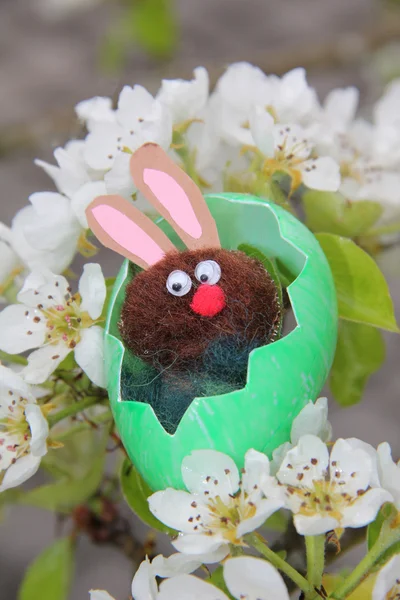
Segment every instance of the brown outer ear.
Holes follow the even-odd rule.
[[[216,225],[200,190],[194,182],[164,151],[161,147],[153,143],[146,143],[133,153],[130,162],[130,169],[135,185],[145,197],[171,225],[189,249],[195,249],[211,247],[221,248],[221,246]],[[160,171],[169,174],[183,190],[189,199],[193,210],[202,230],[201,236],[197,239],[190,235],[176,223],[168,210],[159,200],[148,185],[144,182],[143,173],[146,168]]]
[[[148,269],[154,262],[146,260],[140,256],[141,252],[137,253],[129,250],[106,231],[104,227],[100,224],[93,213],[93,209],[99,206],[107,206],[116,210],[124,216],[127,220],[127,226],[132,225],[136,230],[140,229],[144,234],[148,236],[151,240],[164,254],[173,252],[177,252],[177,249],[165,234],[145,215],[128,201],[121,196],[117,195],[106,195],[97,197],[86,209],[86,214],[89,227],[102,244],[125,257],[144,269]],[[138,248],[140,244],[136,244]]]

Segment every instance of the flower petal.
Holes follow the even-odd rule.
[[[89,204],[98,196],[107,194],[106,186],[104,181],[87,182],[77,189],[71,198],[71,207],[76,216],[77,219],[84,230],[89,228],[85,211]]]
[[[342,439],[338,439],[335,443],[332,450],[330,460],[330,472],[331,480],[343,485],[343,490],[351,495],[355,495],[360,490],[364,490],[369,486],[373,470],[373,463],[369,454],[365,450],[356,447],[355,443]]]
[[[268,457],[264,454],[253,449],[251,449],[246,452],[244,465],[244,472],[242,476],[242,488],[250,495],[253,491],[253,490],[261,487],[265,479],[269,477],[270,469]]]
[[[41,309],[57,305],[64,305],[66,296],[69,292],[69,283],[63,276],[54,274],[48,269],[45,268],[32,271],[25,280],[24,284],[17,296],[19,302],[35,308],[41,305]]]
[[[160,590],[157,599],[162,600],[229,600],[225,593],[218,588],[207,582],[190,575],[181,575],[165,581],[160,585]]]
[[[106,297],[106,285],[100,264],[94,263],[88,263],[84,265],[83,273],[79,281],[79,292],[82,298],[81,307],[81,311],[87,311],[90,317],[94,320],[98,319],[101,315]]]
[[[3,480],[0,485],[0,493],[8,489],[16,487],[26,481],[36,473],[40,465],[40,457],[33,456],[32,454],[28,454],[20,458],[6,470]]]
[[[28,365],[21,370],[21,374],[28,383],[37,384],[44,383],[71,351],[64,342],[46,345],[31,353],[28,358]]]
[[[41,167],[54,182],[59,191],[69,197],[81,186],[89,180],[89,176],[82,161],[77,159],[72,152],[68,151],[68,147],[64,148],[58,147],[54,152],[54,156],[59,166],[53,165],[38,159],[34,161],[37,166]]]
[[[129,167],[131,155],[125,152],[120,152],[115,158],[113,165],[109,171],[105,174],[104,181],[106,188],[108,194],[118,194],[129,200],[132,200],[132,196],[136,190],[133,180],[131,176]]]
[[[331,440],[332,428],[327,418],[328,416],[328,403],[327,398],[318,398],[314,405],[314,402],[309,402],[301,411],[295,419],[293,420],[291,432],[291,441],[293,445],[297,444],[299,440],[303,435],[310,434],[318,437],[324,442]]]
[[[118,107],[116,112],[116,116],[120,124],[127,129],[136,128],[142,120],[144,120],[148,114],[152,109],[154,102],[153,96],[141,85],[135,85],[132,87],[125,85],[120,93],[118,101]]]
[[[133,579],[131,589],[133,600],[155,600],[157,596],[157,586],[154,573],[148,559],[146,558],[139,567]]]
[[[229,558],[224,565],[224,579],[230,593],[237,599],[244,598],[247,600],[289,600],[289,595],[285,584],[281,576],[278,572],[271,564],[266,561],[248,556]]]
[[[347,126],[354,119],[358,104],[359,98],[359,91],[355,86],[350,86],[346,88],[339,88],[331,90],[326,97],[324,103],[324,110],[329,120],[336,124],[336,126]]]
[[[64,211],[58,210],[56,205],[47,215],[40,214],[34,206],[27,206],[20,210],[13,219],[12,224],[13,246],[24,263],[31,269],[47,267],[54,273],[61,273],[69,266],[75,254],[77,243],[81,229],[72,209],[67,216]],[[37,245],[41,245],[43,249],[38,249]],[[54,231],[59,232],[56,237]]]
[[[317,514],[310,516],[305,516],[297,513],[294,517],[294,524],[297,531],[300,535],[319,535],[327,532],[339,527],[340,523],[334,517],[328,517]]]
[[[94,123],[101,121],[110,122],[115,122],[115,113],[112,107],[112,102],[111,98],[105,97],[93,97],[93,98],[81,101],[75,107],[75,111],[79,119],[86,124],[88,130],[90,131]]]
[[[137,143],[140,145],[149,142],[153,142],[161,146],[164,150],[168,150],[172,142],[172,121],[169,109],[159,101],[155,101],[153,105],[151,113],[145,117],[138,130],[137,137]]]
[[[277,474],[278,480],[283,484],[296,486],[312,487],[314,480],[322,479],[327,469],[329,460],[329,453],[326,445],[318,437],[311,435],[306,435],[301,438],[296,446],[288,452]]]
[[[80,227],[75,215],[72,210],[70,200],[60,194],[47,192],[38,192],[31,195],[29,198],[34,210],[34,219],[24,227],[24,232],[27,242],[36,250],[44,252],[49,252],[56,251],[64,245],[75,245],[76,241],[80,234]]]
[[[13,271],[21,266],[21,262],[18,256],[13,249],[9,243],[0,239],[0,287],[7,279],[11,275]]]
[[[46,442],[49,431],[49,425],[40,408],[37,404],[28,404],[25,408],[25,415],[31,431],[31,435],[30,448],[33,455],[37,457],[43,457],[47,452],[47,446]]]
[[[206,496],[206,498],[212,498],[218,495],[223,502],[227,502],[230,496],[237,492],[239,485],[239,475],[238,470],[233,460],[226,454],[213,450],[194,450],[192,454],[184,458],[182,465],[182,475],[184,483],[188,490],[194,494],[201,494]]]
[[[208,562],[220,562],[219,553],[229,549],[229,543],[223,539],[221,533],[213,534],[194,533],[196,534],[182,534],[172,541],[172,544],[176,550],[183,553],[195,555],[202,554],[208,554]],[[215,555],[215,560],[211,558]]]
[[[400,555],[398,554],[391,559],[379,572],[377,576],[372,594],[372,600],[384,600],[388,595],[391,590],[396,584],[398,580],[400,572]]]
[[[8,431],[0,431],[0,446],[1,444],[0,453],[0,472],[4,471],[10,467],[15,461],[16,456],[16,452],[21,442],[21,436],[17,434],[12,434]]]
[[[14,400],[16,400],[16,396],[21,397],[33,403],[35,402],[34,388],[31,388],[18,373],[11,369],[0,364],[0,386],[1,408],[6,408]],[[0,408],[0,415],[2,414]]]
[[[258,504],[256,514],[252,517],[241,521],[237,527],[236,534],[238,539],[244,535],[261,527],[268,518],[276,511],[283,507],[284,503],[283,494],[281,499],[263,499]]]
[[[378,467],[378,458],[377,451],[372,445],[365,442],[357,438],[347,438],[346,441],[352,449],[360,449],[368,454],[372,464],[372,466],[369,485],[373,487],[381,487],[379,476]]]
[[[196,570],[203,564],[211,564],[222,561],[229,553],[229,546],[225,545],[212,552],[199,554],[190,554],[186,555],[179,552],[171,555],[167,558],[161,555],[156,556],[151,563],[153,574],[164,578],[175,576],[181,574],[187,574]]]
[[[208,513],[207,509],[198,501],[198,498],[184,491],[176,490],[169,488],[165,490],[157,492],[149,497],[148,500],[150,511],[163,523],[172,528],[182,532],[191,533],[200,529],[199,524],[207,517]],[[200,515],[200,519],[196,518]]]
[[[250,129],[255,144],[260,151],[267,157],[274,157],[274,138],[273,134],[274,120],[264,107],[258,106],[253,109],[250,118]]]
[[[372,522],[375,518],[381,506],[386,502],[391,502],[393,499],[392,495],[387,491],[381,488],[372,488],[354,501],[355,502],[342,510],[341,527],[362,527]]]
[[[291,450],[293,446],[290,442],[285,442],[279,446],[273,451],[272,455],[272,459],[270,465],[270,471],[272,475],[276,475],[276,474],[281,466],[284,459],[287,453]]]
[[[104,361],[104,330],[98,326],[93,326],[89,328],[81,330],[81,340],[77,345],[74,352],[76,362],[82,369],[93,383],[98,386],[105,388],[107,384]]]
[[[308,188],[326,191],[337,191],[339,188],[341,180],[339,164],[332,157],[320,157],[309,161],[305,161],[302,166],[302,176],[303,182]]]
[[[116,600],[109,593],[104,590],[90,590],[89,592],[90,596],[90,600]]]
[[[400,510],[400,466],[393,461],[390,446],[386,441],[378,446],[377,450],[379,475],[381,486],[390,492],[394,499],[397,509]]]
[[[194,71],[194,79],[187,81],[179,79],[171,80],[163,80],[157,99],[168,106],[171,112],[174,123],[180,123],[196,117],[205,106],[208,98],[209,88],[209,79],[207,71],[204,67],[197,67]]]
[[[21,304],[16,304],[5,307],[0,313],[0,349],[11,354],[17,354],[44,344],[46,327],[40,311],[36,309],[29,308]],[[41,319],[37,323],[35,319]]]
[[[104,122],[98,122],[92,128],[85,141],[84,157],[88,165],[94,170],[105,171],[111,168],[114,160],[119,151],[117,147],[121,147],[120,141],[122,141],[125,133],[123,128],[118,123]]]
[[[200,558],[198,556],[202,557],[204,555],[187,555],[179,553],[175,553],[166,558],[162,555],[158,555],[153,559],[151,563],[153,574],[163,578],[172,577],[181,574],[189,574],[196,570],[205,562]]]

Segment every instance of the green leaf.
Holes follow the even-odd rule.
[[[101,482],[104,470],[105,454],[105,448],[108,437],[108,430],[101,441],[96,445],[97,453],[95,457],[86,456],[83,453],[80,459],[82,461],[89,459],[87,466],[88,470],[83,472],[78,478],[65,478],[53,483],[41,486],[25,493],[18,498],[18,503],[53,511],[69,513],[75,507],[86,502],[97,490]]]
[[[151,55],[157,58],[162,58],[170,56],[175,48],[177,41],[177,21],[172,9],[170,0],[135,0],[132,4],[126,17],[130,23],[130,30],[135,40]]]
[[[18,596],[18,600],[66,600],[68,596],[70,586],[73,574],[73,563],[74,557],[73,548],[73,544],[70,538],[62,538],[44,550],[31,564],[28,568],[19,590]]]
[[[381,204],[377,202],[365,201],[350,202],[344,198],[341,194],[337,193],[324,192],[309,190],[302,197],[304,209],[306,217],[306,225],[314,232],[323,232],[330,233],[352,238],[359,236],[367,232],[377,221],[380,217],[383,211]]]
[[[124,459],[120,473],[121,487],[125,500],[134,513],[146,524],[150,527],[157,530],[170,535],[176,535],[177,532],[169,528],[160,522],[151,512],[149,508],[147,499],[153,492],[132,464],[129,459]]]
[[[392,301],[386,281],[374,260],[364,251],[349,239],[326,233],[321,233],[316,235],[330,265],[335,283],[338,301],[339,316],[347,320],[367,324],[395,332],[399,332],[394,313]]]
[[[341,320],[339,324],[337,348],[330,376],[330,386],[335,399],[343,406],[350,406],[359,402],[369,377],[381,367],[385,357],[385,344],[381,332],[372,326]]]

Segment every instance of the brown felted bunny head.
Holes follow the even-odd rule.
[[[264,345],[274,339],[280,319],[280,309],[275,285],[262,263],[240,252],[221,249],[215,222],[198,187],[157,145],[148,143],[138,149],[132,156],[130,164],[132,176],[137,187],[164,218],[170,223],[189,249],[180,253],[165,234],[147,217],[126,200],[118,196],[100,196],[87,209],[88,222],[95,235],[107,246],[118,252],[144,269],[127,285],[125,302],[121,312],[120,331],[125,344],[134,354],[157,368],[188,369],[200,368],[203,354],[218,339],[240,338],[253,347]]]

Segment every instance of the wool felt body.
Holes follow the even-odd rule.
[[[163,426],[171,433],[175,430],[186,409],[195,397],[226,393],[245,385],[249,353],[255,348],[265,345],[276,338],[281,318],[281,309],[275,284],[261,262],[238,251],[221,249],[215,223],[200,191],[191,179],[155,144],[146,144],[132,155],[130,163],[131,173],[137,187],[172,226],[189,249],[180,253],[165,234],[149,219],[121,196],[101,196],[87,208],[88,224],[102,242],[129,259],[144,270],[135,276],[127,288],[119,326],[126,348],[143,362],[143,368],[130,369],[128,359],[122,374],[122,398],[150,403]]]

